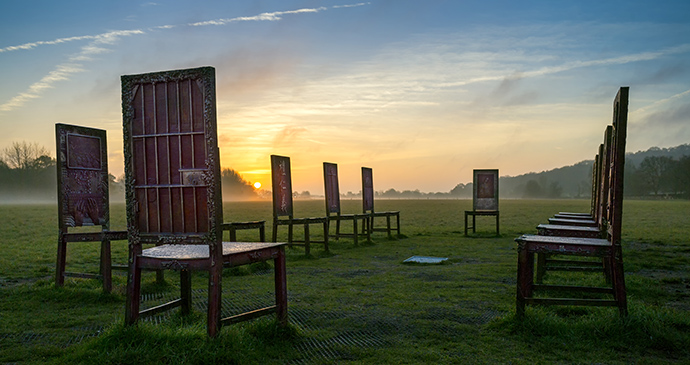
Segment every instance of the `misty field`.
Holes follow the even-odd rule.
[[[401,210],[402,237],[389,240],[384,233],[373,234],[372,241],[355,246],[350,239],[333,240],[328,254],[316,243],[309,258],[302,248],[288,249],[289,328],[282,329],[269,317],[223,328],[218,338],[207,339],[205,325],[206,274],[194,274],[194,313],[183,318],[174,311],[145,319],[134,327],[123,327],[126,277],[124,271],[114,271],[112,294],[103,294],[99,281],[67,278],[64,288],[54,287],[57,228],[57,206],[35,205],[0,205],[0,363],[33,362],[118,364],[123,363],[497,363],[647,363],[690,363],[690,201],[625,201],[623,223],[623,249],[630,316],[620,319],[616,308],[528,307],[524,321],[515,320],[516,246],[513,239],[523,233],[536,233],[535,226],[559,211],[588,211],[589,200],[501,200],[501,237],[494,237],[493,217],[477,218],[477,233],[471,237],[463,236],[463,211],[471,208],[471,200],[377,200],[377,210]],[[227,315],[269,304],[272,300],[272,269],[258,265],[225,270],[223,281],[223,314]],[[270,238],[271,202],[225,202],[225,221],[266,220]],[[167,271],[165,284],[157,284],[153,273],[144,274],[143,308],[156,305],[178,293],[176,276]],[[98,252],[96,243],[69,244],[67,270],[97,272]],[[324,216],[323,200],[296,201],[296,216]],[[440,265],[402,264],[403,260],[414,255],[446,257],[450,260]],[[111,229],[125,229],[124,204],[111,206]],[[113,264],[126,263],[127,241],[113,241]],[[344,213],[360,212],[361,200],[342,201]],[[601,273],[579,274],[587,282],[604,281]],[[255,240],[256,232],[241,231],[239,240]],[[283,226],[278,239],[286,239]]]

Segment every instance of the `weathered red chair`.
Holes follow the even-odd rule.
[[[272,241],[276,242],[278,233],[278,227],[282,225],[288,225],[288,245],[304,246],[306,255],[310,254],[311,243],[323,243],[325,251],[329,250],[328,244],[329,238],[329,221],[327,217],[294,218],[293,209],[293,200],[291,180],[291,173],[290,158],[285,156],[271,155],[272,188],[273,208],[273,222]],[[323,229],[323,240],[312,240],[309,227],[314,224],[322,225]],[[304,229],[304,240],[294,240],[293,235],[293,225],[303,225]]]
[[[400,225],[400,211],[375,211],[374,206],[373,172],[371,168],[366,167],[362,167],[362,186],[363,208],[363,213],[369,216],[367,222],[367,226],[363,228],[371,233],[376,232],[387,232],[388,238],[391,239],[393,238],[392,232],[395,230],[399,238],[401,234]],[[376,226],[376,218],[386,218],[386,227]],[[395,218],[396,225],[393,227],[391,222],[392,218]]]
[[[520,318],[524,315],[525,305],[564,305],[587,306],[617,306],[622,317],[627,315],[627,299],[624,275],[621,242],[621,237],[623,198],[623,185],[629,87],[621,87],[615,98],[614,103],[610,164],[603,167],[609,169],[609,193],[606,206],[611,210],[606,239],[533,235],[524,235],[516,239],[518,246],[518,258],[516,312]],[[610,276],[610,287],[601,287],[562,285],[534,284],[534,255],[537,253],[583,256],[601,258],[605,263]],[[564,292],[610,295],[611,299],[584,297],[561,297],[557,298],[534,296],[535,291]]]
[[[499,178],[497,169],[475,169],[473,172],[473,210],[464,212],[464,235],[468,236],[468,229],[472,228],[472,233],[476,233],[476,216],[495,216],[496,234],[498,237],[500,235],[499,220],[500,213],[498,208],[499,192]],[[468,227],[468,218],[472,216],[472,225]]]
[[[324,174],[326,212],[329,221],[329,230],[333,220],[336,224],[335,234],[333,237],[337,240],[341,237],[349,237],[353,238],[354,244],[357,245],[359,236],[364,236],[370,242],[370,231],[366,229],[369,214],[342,214],[341,209],[339,187],[337,164],[333,163],[323,162]],[[352,221],[353,230],[352,233],[341,233],[341,221]],[[358,229],[358,221],[362,222],[362,233]]]
[[[125,322],[129,325],[136,323],[139,317],[180,306],[183,313],[189,313],[191,304],[191,271],[205,271],[209,273],[208,294],[207,331],[209,336],[216,336],[221,325],[245,320],[275,312],[281,324],[287,323],[287,297],[284,243],[250,243],[222,242],[222,208],[219,152],[217,141],[215,87],[215,69],[210,66],[201,68],[122,76],[122,94],[129,261]],[[241,265],[269,260],[275,261],[275,305],[231,317],[221,319],[221,280],[223,267]],[[140,312],[141,294],[141,274],[143,269],[163,269],[180,271],[181,298]],[[143,249],[142,244],[157,244],[154,248]]]
[[[104,292],[110,292],[112,288],[111,240],[127,240],[127,231],[110,231],[109,208],[109,188],[107,156],[106,130],[63,124],[56,124],[57,168],[58,222],[59,227],[56,272],[55,278],[57,286],[63,286],[65,277],[97,278],[102,280]],[[101,246],[99,274],[66,272],[66,255],[68,243],[87,242],[100,242]],[[68,232],[69,228],[76,229],[86,226],[101,226],[100,232],[89,231]]]

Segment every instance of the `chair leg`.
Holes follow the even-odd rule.
[[[138,266],[136,255],[130,265],[128,276],[126,303],[125,324],[130,325],[134,324],[138,321],[141,296],[141,270]]]
[[[309,255],[310,253],[310,238],[309,225],[310,224],[306,223],[304,225],[304,231],[305,251],[305,255]],[[327,231],[325,234],[326,238],[328,236]]]
[[[191,272],[188,270],[180,270],[180,281],[181,303],[181,314],[186,315],[190,314],[191,308],[192,297],[191,292]]]
[[[329,228],[329,224],[328,220],[325,220],[323,224],[324,234],[324,249],[327,253],[329,250],[329,238],[328,234]]]
[[[265,242],[266,237],[265,236],[265,226],[263,223],[259,228],[260,243],[261,242]]]
[[[388,238],[391,239],[393,238],[392,234],[391,223],[391,216],[387,214],[386,216],[386,220],[387,228]]]
[[[274,260],[275,280],[276,311],[278,322],[283,326],[287,325],[288,319],[287,313],[288,307],[286,275],[286,262],[284,249],[281,248],[278,255]]]
[[[531,253],[525,248],[518,247],[517,287],[516,306],[516,313],[519,318],[524,317],[525,307],[525,298],[532,296],[532,294],[534,259],[534,254]]]
[[[401,236],[400,225],[400,213],[396,214],[396,224],[397,234],[399,238]]]
[[[353,218],[353,235],[354,245],[357,246],[358,244],[358,232],[357,221],[357,217]]]
[[[276,220],[274,219],[273,223],[272,234],[272,242],[277,242],[278,224]]]
[[[55,278],[56,282],[56,286],[64,286],[64,275],[66,264],[66,240],[61,233],[58,239],[57,255],[56,270]]]
[[[222,264],[218,262],[209,269],[208,307],[207,330],[209,337],[216,337],[221,326],[221,297],[222,289],[221,285],[222,271]]]
[[[106,293],[110,293],[112,289],[112,282],[111,249],[111,245],[109,240],[105,239],[101,241],[100,267],[100,272],[103,282],[103,291]]]

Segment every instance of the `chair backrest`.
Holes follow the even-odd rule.
[[[324,162],[323,167],[325,190],[325,199],[327,216],[333,213],[340,215],[341,211],[340,200],[338,176],[337,164],[333,163]]]
[[[610,219],[608,206],[609,202],[608,198],[610,193],[609,179],[610,173],[611,150],[612,136],[612,126],[608,125],[604,134],[604,142],[601,148],[600,160],[600,164],[602,167],[599,172],[599,183],[597,195],[598,195],[597,201],[598,201],[597,211],[595,217],[600,224],[607,224]]]
[[[599,199],[600,168],[601,164],[600,160],[603,144],[599,146],[598,154],[596,154],[593,162],[592,171],[591,191],[590,214],[592,217],[596,217]]]
[[[373,178],[373,172],[371,168],[366,167],[362,167],[362,187],[363,209],[363,213],[374,213],[374,201]]]
[[[620,245],[622,228],[622,221],[625,153],[626,147],[629,87],[620,87],[613,104],[613,114],[610,169],[609,184],[611,188],[611,193],[608,198],[611,219],[608,227],[609,238],[614,245]]]
[[[151,243],[209,244],[211,260],[222,255],[222,209],[219,150],[217,140],[215,86],[215,70],[212,66],[200,68],[122,76],[122,96],[126,185],[127,215],[130,244]]]
[[[473,172],[473,211],[498,211],[498,177],[498,169],[475,169]]]
[[[291,175],[290,158],[285,156],[271,155],[272,192],[273,202],[273,211],[274,219],[283,216],[293,217],[293,201],[291,181]]]
[[[56,124],[57,172],[58,222],[61,233],[67,233],[68,227],[93,226],[101,225],[103,229],[109,229],[109,196],[106,131],[92,128],[62,124]]]

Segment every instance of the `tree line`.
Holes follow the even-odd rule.
[[[625,195],[629,197],[650,198],[690,198],[690,145],[685,144],[669,149],[651,148],[646,151],[626,155],[625,178]],[[0,201],[6,202],[41,201],[55,201],[57,194],[56,161],[47,149],[35,143],[23,142],[15,142],[0,152]],[[513,177],[507,176],[501,177],[499,181],[499,195],[503,198],[580,198],[589,199],[591,192],[591,177],[593,160],[580,162],[576,164],[538,173],[529,173]],[[376,197],[392,199],[472,199],[473,183],[460,183],[447,192],[435,192],[427,193],[416,190],[407,190],[399,191],[393,188],[375,192]],[[264,190],[260,196],[252,185],[233,169],[225,168],[221,171],[221,178],[224,198],[232,200],[270,199],[270,192]],[[110,192],[112,201],[124,200],[124,179],[109,175]],[[361,199],[361,192],[347,192],[341,196],[346,199]],[[295,198],[308,199],[313,197],[309,191],[295,192]]]

